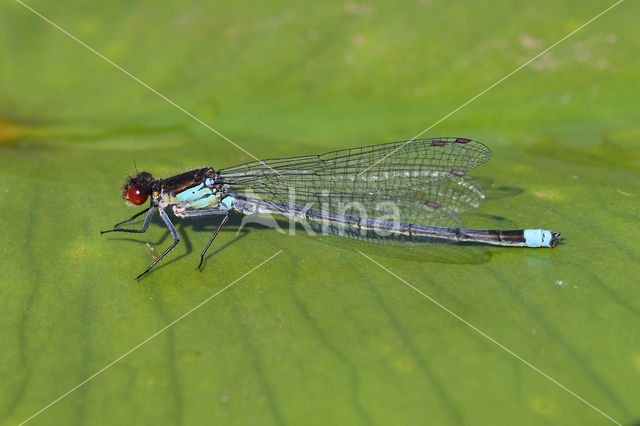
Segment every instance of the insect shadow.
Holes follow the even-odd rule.
[[[502,185],[496,186],[494,179],[486,177],[478,177],[476,179],[484,189],[486,197],[486,200],[492,201],[493,200],[499,200],[514,197],[519,195],[525,192],[524,189],[518,187]]]

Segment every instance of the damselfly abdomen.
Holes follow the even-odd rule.
[[[555,247],[561,234],[541,229],[511,230],[478,230],[459,227],[458,214],[479,206],[485,197],[481,186],[466,172],[490,160],[491,152],[483,143],[463,138],[432,138],[397,142],[329,152],[325,154],[257,161],[219,170],[210,167],[192,170],[166,179],[155,179],[148,172],[140,172],[125,182],[122,195],[130,204],[141,205],[151,198],[149,208],[101,233],[116,232],[145,233],[156,208],[173,237],[173,242],[138,278],[145,274],[178,243],[179,237],[165,209],[170,206],[177,217],[184,218],[198,216],[223,215],[222,220],[203,251],[198,268],[202,266],[206,252],[232,212],[243,214],[276,214],[308,222],[314,230],[373,241],[418,244],[436,239],[520,247]],[[141,229],[118,228],[147,212]]]

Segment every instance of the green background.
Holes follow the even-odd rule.
[[[478,139],[493,149],[492,161],[473,172],[486,189],[487,202],[462,218],[467,226],[510,229],[542,227],[563,233],[563,244],[553,250],[442,245],[411,249],[377,246],[331,237],[289,236],[259,225],[226,227],[210,251],[203,272],[194,271],[201,250],[217,223],[210,220],[176,221],[182,241],[161,265],[139,283],[133,279],[150,261],[145,242],[161,251],[172,239],[157,217],[145,235],[98,234],[133,213],[120,199],[122,181],[136,166],[163,178],[194,167],[225,167],[252,159],[13,0],[1,0],[0,15],[0,425],[18,424],[280,250],[281,254],[31,420],[29,424],[243,425],[610,424],[609,420],[359,254],[363,252],[624,425],[640,422],[640,233],[638,228],[640,163],[638,2],[625,2],[426,133],[425,137],[456,136]],[[293,2],[206,1],[62,2],[32,0],[28,4],[259,158],[298,155],[411,138],[612,4],[606,1],[355,1]]]

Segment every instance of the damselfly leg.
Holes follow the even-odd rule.
[[[117,223],[111,230],[100,231],[101,235],[106,233],[115,232],[140,233],[145,233],[149,225],[155,209],[155,206],[152,205],[148,210],[141,211],[130,218],[124,221]],[[123,224],[131,221],[145,213],[147,211],[147,215],[145,219],[141,229],[132,229],[116,228]]]
[[[210,239],[208,243],[204,249],[201,253],[201,258],[199,264],[196,269],[200,269],[203,263],[205,255],[211,245],[221,229],[225,225],[229,218],[231,210],[207,209],[202,210],[184,211],[180,213],[180,217],[193,217],[213,215],[220,215],[224,214],[225,216]]]
[[[201,254],[201,258],[198,267],[197,265],[197,269],[200,269],[203,263],[205,254],[218,234],[222,227],[225,225],[228,220],[230,215],[229,211],[227,211],[227,213],[224,217],[214,233],[210,239],[204,250],[203,250]]]
[[[174,226],[163,209],[158,208],[160,215],[173,237],[173,244],[162,253],[145,271],[136,277],[137,280],[148,272],[170,251],[176,246],[179,241],[179,238]],[[141,233],[146,232],[156,207],[152,205],[148,212],[141,229],[129,229],[117,228],[117,226],[130,221],[141,215],[145,211],[140,212],[129,219],[115,225],[113,229],[105,231],[101,231],[101,234],[112,232]]]
[[[139,212],[127,220],[117,223],[112,229],[100,232],[103,234],[112,232],[143,233],[147,230],[154,212],[156,206],[152,206],[150,209]],[[201,268],[206,253],[216,237],[229,218],[231,210],[205,209],[206,210],[184,211],[180,213],[180,217],[190,217],[216,215],[224,215],[224,217],[202,252],[200,262],[197,269]],[[136,277],[137,280],[147,273],[167,254],[178,244],[179,238],[176,230],[173,224],[170,220],[164,209],[159,208],[159,213],[163,221],[169,230],[173,238],[173,242],[158,258],[153,261],[145,271]],[[135,219],[145,213],[148,212],[141,229],[133,229],[117,228],[122,224],[127,223]]]
[[[146,213],[148,213],[148,209],[145,209],[137,213],[130,218],[126,220],[120,222],[114,225],[114,228],[117,228],[119,226],[132,221],[138,217]],[[103,232],[108,232],[106,231],[105,231]]]
[[[147,273],[167,254],[176,246],[179,241],[179,238],[176,230],[163,208],[159,208],[159,213],[162,219],[166,225],[172,235],[173,239],[173,244],[170,245],[157,259],[153,261],[145,271],[137,276],[136,280],[140,278]]]

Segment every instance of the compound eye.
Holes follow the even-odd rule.
[[[139,186],[135,184],[130,184],[125,194],[123,194],[123,197],[128,200],[135,205],[139,205],[143,204],[147,200],[148,196],[146,189]]]

